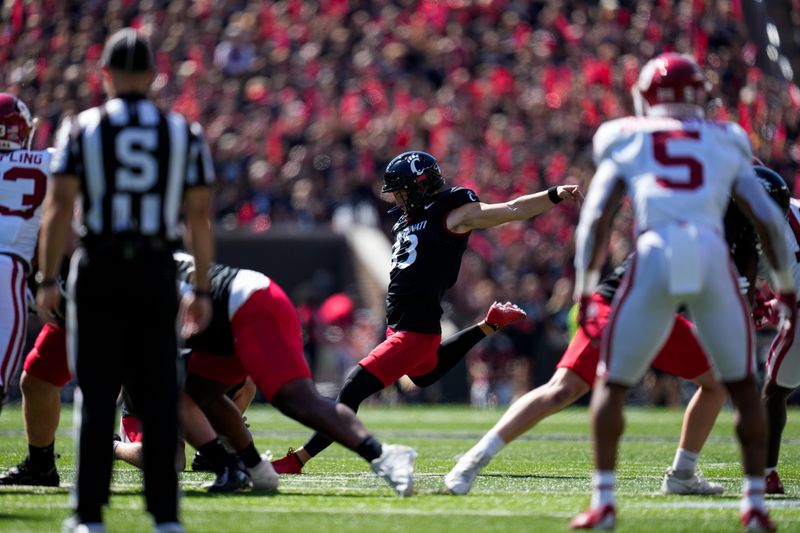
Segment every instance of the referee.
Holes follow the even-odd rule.
[[[77,477],[74,515],[65,522],[64,531],[103,531],[102,506],[108,503],[112,464],[112,438],[117,396],[124,385],[143,421],[144,495],[158,532],[182,531],[177,512],[178,485],[174,462],[178,437],[176,360],[177,356],[176,321],[179,305],[176,287],[176,266],[171,253],[178,243],[181,204],[198,263],[194,291],[180,302],[181,333],[185,336],[200,332],[212,317],[207,272],[214,251],[209,213],[213,167],[201,127],[174,113],[163,113],[145,95],[154,77],[154,60],[149,42],[128,27],[113,34],[105,44],[100,63],[108,99],[104,104],[87,110],[61,125],[52,162],[53,181],[45,199],[40,240],[37,302],[41,319],[51,323],[60,298],[56,280],[60,260],[69,237],[74,200],[80,198],[80,248],[74,253],[68,283],[69,298],[67,323],[71,365],[81,392]]]

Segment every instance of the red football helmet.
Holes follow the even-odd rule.
[[[669,106],[661,109],[663,114],[670,114],[677,110],[694,114],[698,111],[702,113],[708,90],[708,84],[703,72],[695,61],[691,57],[676,53],[664,53],[652,59],[643,67],[637,82],[633,88],[633,96],[637,114],[653,114],[653,106]]]
[[[24,102],[12,94],[6,93],[0,93],[0,150],[8,151],[29,148],[34,126],[33,120],[27,106]]]

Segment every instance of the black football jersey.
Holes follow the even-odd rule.
[[[213,313],[211,321],[206,329],[200,333],[186,340],[186,347],[190,349],[220,355],[231,355],[234,351],[234,341],[231,331],[229,312],[230,291],[232,282],[241,269],[212,263],[209,270],[209,279]],[[195,269],[194,259],[191,255],[179,253],[175,255],[178,273],[178,279],[180,283],[191,284],[191,276]]]
[[[754,304],[755,288],[755,283],[758,272],[758,262],[759,254],[758,249],[759,241],[754,228],[750,221],[738,207],[735,202],[731,201],[726,212],[724,220],[725,232],[732,258],[740,276],[746,278],[748,282],[748,289],[747,298],[750,304]]]
[[[446,228],[446,216],[452,210],[465,204],[479,201],[477,195],[471,190],[460,187],[453,187],[431,196],[419,211],[410,216],[404,213],[392,229],[395,239],[392,249],[392,259],[387,301],[387,325],[393,329],[423,333],[440,333],[440,320],[442,312],[440,302],[446,290],[452,286],[457,279],[463,254],[467,246],[469,234],[454,234]]]
[[[599,294],[608,302],[612,301],[616,292],[619,288],[623,278],[630,266],[634,255],[631,253],[610,273],[608,275],[601,279],[595,292]]]

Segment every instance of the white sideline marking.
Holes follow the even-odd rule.
[[[621,508],[629,507],[636,508],[651,508],[655,509],[664,508],[682,508],[703,509],[726,508],[738,508],[741,503],[737,500],[726,500],[724,501],[693,501],[645,502],[640,502],[621,505]],[[767,500],[766,504],[769,509],[785,509],[796,510],[800,509],[800,500],[796,499],[783,499],[781,500]]]

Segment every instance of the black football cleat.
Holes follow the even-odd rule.
[[[226,466],[224,470],[219,474],[213,483],[205,486],[209,493],[223,493],[236,492],[253,487],[252,486],[250,478],[244,469],[239,465],[235,466]]]
[[[198,472],[214,472],[215,470],[212,465],[210,461],[203,455],[199,452],[196,452],[192,461],[191,466],[192,470]]]
[[[58,487],[60,481],[58,472],[55,465],[47,469],[41,469],[32,465],[29,458],[27,458],[17,465],[0,474],[0,485],[44,486],[54,487]]]

